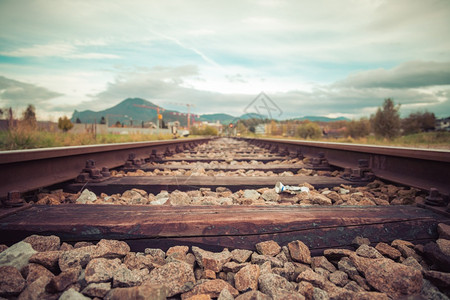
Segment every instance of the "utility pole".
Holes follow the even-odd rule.
[[[186,106],[188,110],[187,117],[187,125],[188,131],[190,128],[190,122],[191,112],[190,108],[193,107],[195,107],[195,105],[191,103],[181,103],[171,102],[167,102],[167,104],[171,104],[175,105]]]
[[[135,105],[133,106],[139,107],[151,109],[153,109],[157,111],[157,127],[159,130],[160,126],[160,120],[162,121],[163,116],[162,115],[160,112],[161,110],[161,112],[165,111],[165,109],[161,107],[157,106],[155,107],[144,105],[133,104]]]

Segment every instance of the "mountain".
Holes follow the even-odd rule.
[[[248,119],[265,119],[268,117],[255,113],[247,113],[242,115],[238,118],[241,119],[245,120]]]
[[[325,117],[321,116],[303,116],[305,117],[301,117],[292,119],[293,120],[303,121],[308,120],[314,122],[326,122],[343,121],[350,121],[350,119],[344,117],[332,118]]]
[[[205,121],[213,123],[218,121],[222,124],[227,124],[231,122],[237,118],[228,114],[221,113],[217,113],[215,114],[208,114],[200,115],[200,118],[197,119],[200,121]]]
[[[70,121],[76,122],[77,118],[83,123],[99,123],[103,116],[107,120],[108,124],[114,124],[118,121],[122,123],[129,124],[131,120],[135,124],[141,124],[141,122],[146,122],[150,121],[156,123],[157,117],[157,111],[156,109],[157,105],[149,101],[139,98],[127,98],[115,106],[101,111],[96,112],[91,110],[79,111],[75,110]],[[160,111],[163,115],[163,121],[168,122],[178,120],[183,121],[185,125],[188,119],[175,115],[176,111],[168,110]],[[152,108],[146,108],[141,106],[147,106]]]
[[[218,121],[222,124],[236,123],[237,121],[241,119],[243,120],[255,118],[253,119],[265,119],[265,117],[261,115],[254,113],[248,113],[244,114],[239,117],[237,117],[227,114],[221,113],[217,113],[215,114],[210,114],[200,115],[199,121],[206,121],[211,122],[213,123]]]

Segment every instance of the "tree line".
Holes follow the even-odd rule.
[[[238,132],[242,134],[249,133],[255,133],[256,129],[259,124],[265,124],[266,135],[285,136],[295,136],[306,139],[315,139],[324,136],[336,136],[356,138],[360,138],[368,136],[372,134],[378,138],[393,139],[401,135],[406,135],[434,130],[436,119],[435,114],[428,112],[417,112],[411,113],[408,117],[401,119],[399,111],[401,105],[396,105],[392,99],[388,97],[384,102],[370,118],[364,117],[358,120],[327,122],[318,122],[291,120],[283,121],[279,121],[264,119],[256,119],[238,120],[236,127]]]
[[[296,136],[305,139],[314,139],[324,136],[332,136],[333,134],[341,136],[355,138],[355,139],[365,137],[372,134],[379,138],[393,139],[402,134],[405,135],[429,131],[434,129],[436,118],[434,114],[429,112],[417,112],[411,113],[408,117],[401,119],[399,113],[400,105],[396,105],[392,99],[388,97],[384,102],[370,118],[363,117],[358,120],[329,122],[318,122],[291,120],[279,121],[259,118],[247,119],[240,119],[235,124],[237,132],[241,134],[256,133],[258,125],[265,124],[265,132],[267,135],[282,136]],[[37,124],[35,108],[33,105],[29,105],[22,114],[22,118],[18,120],[15,118],[13,109],[9,108],[0,109],[0,118],[5,117],[10,128],[16,126],[18,121],[23,126],[30,128],[36,128]],[[74,125],[66,115],[58,119],[58,128],[65,132],[71,129]],[[200,129],[192,128],[192,134],[217,134],[217,130],[213,128],[204,128]],[[105,125],[106,121],[103,116],[99,123]],[[78,118],[76,123],[81,123]]]
[[[23,111],[21,119],[16,119],[15,113],[11,107],[7,108],[0,108],[0,119],[4,117],[8,122],[8,128],[14,128],[20,123],[21,126],[31,129],[36,129],[37,127],[36,111],[34,105],[29,104],[27,108]],[[63,116],[58,119],[58,128],[65,132],[73,128],[73,124],[67,116]]]

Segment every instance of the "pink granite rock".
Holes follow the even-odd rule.
[[[281,247],[275,241],[271,240],[269,241],[261,242],[256,244],[255,246],[259,254],[264,255],[275,256],[280,253],[281,249]]]
[[[60,238],[54,235],[49,236],[31,235],[24,239],[23,241],[28,243],[32,245],[33,249],[39,252],[52,251],[56,251],[60,249]]]
[[[15,267],[9,266],[0,266],[0,296],[9,296],[18,295],[25,287],[26,282],[19,271]]]
[[[244,267],[237,272],[234,278],[235,282],[235,286],[237,290],[241,291],[245,291],[249,289],[253,290],[257,290],[258,288],[258,280],[260,273],[260,269],[258,265],[254,265],[252,264]]]
[[[288,246],[291,258],[295,261],[310,264],[311,262],[311,255],[308,247],[302,242],[298,240],[288,243]]]

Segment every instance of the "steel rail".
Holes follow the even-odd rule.
[[[80,146],[34,149],[28,150],[6,151],[0,152],[0,198],[6,198],[9,191],[18,191],[22,193],[76,178],[77,176],[85,166],[87,160],[94,160],[97,166],[101,169],[102,167],[113,168],[123,165],[126,161],[131,153],[135,154],[137,159],[148,158],[154,149],[161,154],[168,149],[173,151],[176,146],[182,146],[185,144],[195,144],[203,143],[211,139],[209,138],[190,138],[188,139],[165,140],[157,141]]]
[[[450,196],[450,151],[446,150],[438,150],[381,146],[375,146],[355,144],[333,143],[278,139],[258,138],[239,138],[256,145],[275,148],[277,145],[280,151],[301,152],[305,157],[317,157],[319,152],[323,152],[330,165],[332,165],[342,168],[358,168],[358,160],[363,159],[368,161],[369,167],[378,178],[401,184],[410,186],[429,191],[432,188],[437,188],[442,195]]]

